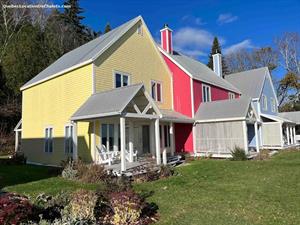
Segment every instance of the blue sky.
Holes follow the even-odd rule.
[[[103,31],[106,23],[109,22],[113,28],[138,15],[142,15],[153,36],[157,41],[160,38],[159,31],[166,22],[174,32],[174,46],[184,52],[197,58],[206,64],[207,58],[213,37],[218,36],[222,43],[223,53],[227,53],[242,48],[250,49],[255,47],[272,46],[275,38],[285,32],[300,32],[300,0],[253,0],[249,1],[233,0],[204,0],[200,1],[168,0],[138,0],[116,1],[112,0],[104,1],[93,1],[81,0],[80,5],[85,10],[84,17],[85,15],[84,23],[94,29]],[[59,3],[64,2],[59,0],[54,0],[55,3]]]

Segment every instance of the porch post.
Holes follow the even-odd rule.
[[[157,165],[160,165],[161,163],[160,145],[160,136],[159,131],[160,133],[159,128],[159,119],[155,119],[155,143],[156,155],[156,159]]]
[[[78,137],[77,135],[78,125],[76,121],[74,121],[73,124],[73,159],[75,162],[78,158]]]
[[[290,128],[290,136],[291,144],[294,144],[293,132],[292,127],[291,125]]]
[[[246,121],[241,122],[243,123],[243,129],[244,143],[244,149],[246,154],[248,154],[248,136],[247,129],[247,125]]]
[[[293,134],[294,140],[294,144],[297,144],[296,140],[296,136],[295,125],[293,128]]]
[[[133,131],[134,133],[133,128],[133,123],[131,120],[129,123],[129,162],[133,162],[134,161],[133,157],[134,149],[133,142],[134,144],[134,136]]]
[[[93,131],[91,137],[91,146],[93,154],[93,160],[95,164],[96,162],[96,136],[95,131],[96,133],[95,125],[96,127],[96,122],[94,121],[92,122],[93,126]]]
[[[114,123],[114,140],[113,149],[114,151],[118,151],[119,150],[118,147],[118,137],[119,139],[118,135],[119,131],[118,133],[118,123]]]
[[[257,120],[254,124],[255,131],[255,135],[256,147],[256,151],[259,153],[260,152],[259,145],[258,130],[258,125]]]
[[[170,124],[170,132],[169,130],[170,134],[170,137],[171,141],[170,139],[171,147],[171,156],[174,156],[175,148],[175,141],[174,137],[175,139],[174,130],[174,124],[172,121]]]
[[[126,165],[125,148],[125,130],[126,132],[125,127],[125,117],[120,117],[120,131],[121,147],[121,172],[127,171],[126,170]]]
[[[15,152],[17,152],[19,148],[19,131],[15,131]]]
[[[162,156],[163,160],[162,160],[164,165],[168,164],[167,163],[167,154],[166,149],[165,145],[166,147],[165,138],[165,131],[164,127],[165,129],[164,125],[161,125],[161,133],[162,131],[161,135],[162,139],[161,137],[162,141],[161,139],[162,143],[161,142],[162,150]]]
[[[150,147],[152,156],[156,155],[155,154],[155,145],[156,147],[155,142],[155,130],[154,125],[155,121],[151,121],[150,124]]]
[[[287,141],[287,145],[290,145],[290,138],[289,131],[289,127],[290,126],[286,125],[286,133]]]

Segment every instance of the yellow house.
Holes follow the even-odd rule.
[[[171,75],[142,17],[138,16],[113,30],[74,50],[64,55],[36,76],[21,87],[22,95],[22,123],[19,124],[21,128],[21,143],[20,148],[27,157],[29,163],[49,165],[59,165],[61,161],[71,157],[75,159],[80,158],[85,162],[103,163],[112,164],[118,162],[122,171],[138,158],[145,155],[151,155],[156,158],[158,164],[167,161],[167,153],[174,154],[174,122],[193,122],[188,118],[173,111],[172,96],[172,81]]]

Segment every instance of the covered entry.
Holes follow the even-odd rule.
[[[195,154],[206,155],[210,155],[213,157],[231,157],[231,152],[235,147],[239,147],[245,150],[248,154],[252,146],[258,153],[260,148],[259,133],[260,122],[252,106],[250,98],[240,98],[238,99],[226,100],[204,103],[202,103],[196,115],[196,120],[195,124],[196,130],[196,150]]]
[[[161,160],[165,165],[167,162],[167,149],[162,144],[164,139],[162,130],[167,126],[169,140],[173,140],[173,134],[171,131],[172,123],[162,119],[163,115],[160,111],[144,88],[143,83],[119,88],[108,91],[98,93],[91,96],[74,114],[71,119],[75,128],[73,137],[74,145],[73,158],[77,160],[78,156],[76,128],[77,123],[86,122],[93,124],[92,141],[92,153],[94,161],[97,162],[100,156],[102,161],[108,160],[109,165],[114,162],[110,161],[116,154],[119,154],[121,171],[125,171],[127,163],[131,163],[135,161],[136,157],[143,155],[149,154],[156,158],[156,164],[161,164]],[[107,155],[107,159],[103,159],[103,155]]]

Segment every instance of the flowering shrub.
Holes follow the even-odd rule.
[[[31,203],[29,201],[27,197],[12,193],[6,193],[1,195],[0,196],[0,224],[18,224],[22,222],[26,222],[30,217],[33,213],[33,207]]]
[[[81,220],[95,220],[94,211],[98,198],[95,192],[94,191],[84,190],[79,190],[74,193],[70,202],[70,213],[72,217]]]
[[[129,225],[138,224],[141,215],[142,209],[144,206],[144,200],[137,194],[130,190],[131,191],[119,192],[115,192],[110,195],[110,203],[114,214],[112,220],[112,224],[117,225]]]
[[[76,179],[77,175],[78,175],[78,171],[77,169],[74,161],[69,161],[64,168],[62,172],[62,176],[63,178],[72,180]]]

